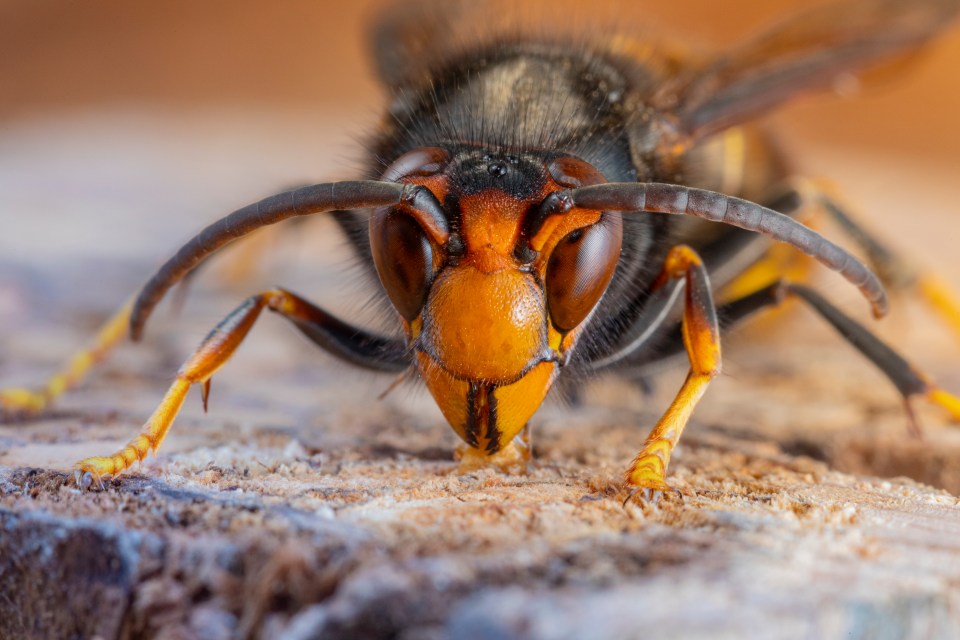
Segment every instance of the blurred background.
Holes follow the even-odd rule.
[[[355,176],[361,141],[375,124],[384,103],[367,54],[365,26],[384,1],[371,0],[343,3],[290,0],[267,5],[250,0],[169,1],[161,5],[108,0],[91,3],[39,3],[28,0],[0,0],[0,259],[39,262],[77,256],[143,258],[152,265],[196,226],[178,220],[208,220],[237,204],[301,182]],[[838,178],[853,200],[886,221],[895,235],[916,234],[915,249],[951,250],[942,233],[926,233],[942,223],[936,213],[913,216],[916,208],[934,203],[939,211],[951,209],[939,188],[950,186],[960,166],[960,79],[960,29],[954,29],[900,74],[871,85],[855,96],[814,96],[791,105],[769,118],[810,174]],[[802,0],[684,0],[672,2],[616,2],[622,25],[671,33],[699,48],[725,48],[766,24],[809,4]],[[97,211],[107,228],[91,229],[81,211]],[[881,208],[899,212],[890,221],[883,219]]]

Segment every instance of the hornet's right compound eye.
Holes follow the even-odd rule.
[[[567,333],[581,324],[595,307],[606,290],[614,274],[619,259],[622,242],[622,218],[619,212],[608,212],[595,224],[575,230],[563,238],[554,249],[549,260],[545,277],[545,285],[549,314],[554,327],[562,333]]]
[[[433,277],[433,249],[421,226],[409,215],[395,209],[385,209],[375,213],[370,229],[371,250],[378,275],[392,303],[404,319],[411,322],[419,316],[427,298]]]

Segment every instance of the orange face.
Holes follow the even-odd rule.
[[[403,320],[418,371],[450,424],[468,445],[492,455],[510,443],[537,410],[567,359],[582,326],[611,280],[619,254],[621,239],[620,215],[578,210],[544,220],[537,218],[542,203],[553,191],[603,181],[603,177],[587,164],[569,157],[551,161],[503,156],[473,150],[455,155],[440,149],[417,150],[398,160],[384,177],[427,187],[441,204],[449,221],[450,237],[442,247],[422,229],[415,217],[399,208],[379,210],[371,219],[371,247],[380,279]]]

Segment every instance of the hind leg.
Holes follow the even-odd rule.
[[[133,301],[128,301],[125,305],[109,318],[99,331],[92,345],[78,352],[39,389],[14,388],[0,389],[0,416],[7,415],[19,416],[36,414],[44,411],[62,394],[80,384],[91,368],[106,357],[109,353],[126,335]]]
[[[858,219],[842,201],[836,188],[826,181],[794,180],[793,190],[805,204],[824,213],[842,229],[863,251],[867,259],[878,275],[889,288],[915,294],[960,338],[960,298],[940,275],[917,267],[913,262],[885,244]]]

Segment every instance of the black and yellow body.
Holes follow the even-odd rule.
[[[179,251],[147,284],[129,313],[134,338],[165,291],[223,245],[262,226],[296,216],[332,212],[388,299],[403,338],[376,335],[347,323],[279,288],[250,297],[218,326],[189,360],[141,435],[113,456],[88,459],[77,465],[83,482],[116,475],[159,446],[192,384],[203,386],[231,355],[265,307],[280,313],[324,349],[359,366],[388,371],[416,370],[463,444],[463,463],[524,467],[529,459],[529,422],[555,382],[601,370],[640,374],[664,359],[685,352],[691,365],[688,378],[628,469],[624,481],[633,490],[665,491],[668,460],[697,403],[721,368],[720,318],[733,322],[791,296],[807,302],[889,377],[906,400],[923,395],[960,417],[960,405],[869,332],[807,288],[789,281],[786,262],[770,250],[805,253],[848,278],[881,316],[887,305],[881,282],[865,264],[802,223],[817,207],[848,223],[849,219],[827,194],[795,181],[789,161],[754,118],[801,92],[829,87],[836,77],[913,50],[930,39],[959,12],[954,1],[850,0],[801,16],[722,56],[702,61],[643,39],[549,29],[531,37],[513,25],[483,29],[484,3],[400,3],[374,29],[378,68],[390,95],[387,113],[370,144],[369,170],[363,181],[316,185],[268,198],[213,223]],[[893,259],[861,227],[843,225],[889,281]],[[0,398],[9,408],[37,408],[53,397],[8,392]],[[949,315],[957,310],[948,295],[936,305]]]
[[[640,182],[674,183],[707,189],[765,204],[782,195],[789,173],[787,161],[760,127],[748,124],[729,129],[675,153],[653,143],[667,123],[657,118],[654,102],[677,61],[660,58],[657,50],[632,51],[621,42],[618,50],[606,42],[496,39],[448,59],[413,62],[394,49],[381,63],[385,81],[394,81],[392,106],[372,146],[376,178],[384,162],[434,148],[430,170],[403,179],[427,186],[444,206],[463,246],[462,254],[438,266],[420,314],[407,324],[417,369],[450,423],[468,447],[492,456],[512,444],[559,375],[576,377],[622,347],[639,320],[652,335],[619,367],[646,366],[656,359],[682,314],[651,295],[670,248],[682,242],[702,257],[715,285],[723,286],[766,251],[769,243],[753,233],[700,220],[668,216],[627,217],[607,211],[598,226],[618,239],[594,243],[579,260],[597,262],[599,274],[548,273],[549,258],[567,235],[586,228],[569,217],[537,247],[538,259],[526,263],[517,253],[531,212],[553,191],[586,184]],[[366,214],[340,214],[337,218],[359,251],[383,275],[386,270],[368,241]],[[390,68],[421,64],[429,84],[407,76],[394,79]],[[574,289],[577,277],[584,281],[569,300],[549,300],[550,287]],[[380,233],[376,214],[372,217],[374,237]],[[578,317],[572,319],[566,307],[577,306]],[[510,463],[517,458],[512,450],[503,458]]]

